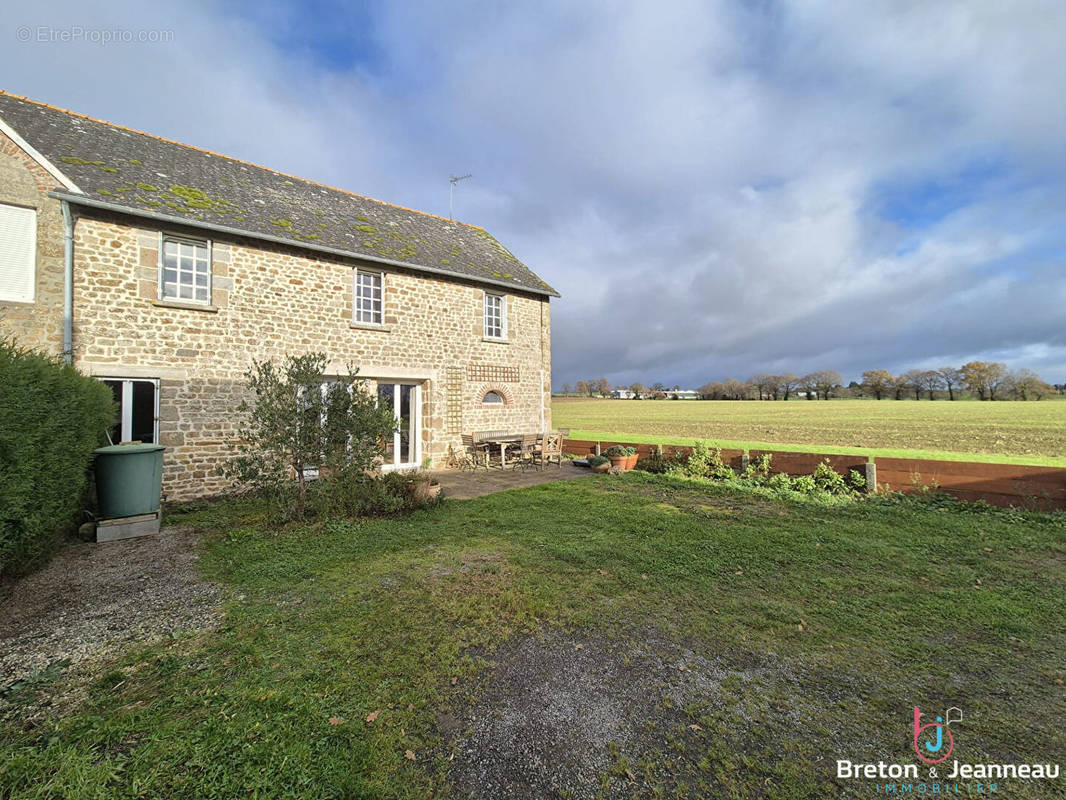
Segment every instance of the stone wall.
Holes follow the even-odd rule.
[[[6,136],[0,132],[0,203],[37,209],[37,252],[35,301],[31,303],[0,302],[0,335],[14,336],[21,345],[55,354],[62,351],[63,280],[63,245],[64,229],[60,204],[46,195],[58,186],[58,181]]]
[[[550,426],[550,319],[547,299],[517,292],[507,294],[507,342],[485,341],[482,336],[483,289],[470,282],[434,278],[399,269],[385,268],[384,324],[379,327],[352,324],[353,269],[359,261],[319,257],[298,249],[235,238],[212,240],[212,303],[207,307],[157,301],[160,230],[136,221],[99,214],[78,219],[75,229],[75,363],[85,372],[102,377],[159,379],[160,383],[160,441],[168,447],[163,488],[169,499],[184,499],[216,493],[226,488],[214,472],[235,432],[234,411],[241,398],[242,376],[254,359],[280,359],[285,356],[323,350],[332,358],[331,371],[342,372],[349,363],[368,379],[419,384],[422,392],[422,462],[443,466],[450,444],[458,446],[461,433],[489,429],[533,431]],[[480,402],[490,388],[504,396],[504,405],[485,406]],[[196,231],[167,231],[203,239]]]

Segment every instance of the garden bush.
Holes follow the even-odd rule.
[[[420,499],[412,489],[412,481],[422,479],[417,475],[413,476],[399,472],[363,473],[347,470],[332,476],[310,482],[308,490],[308,507],[312,515],[352,518],[365,517],[383,517],[406,514],[437,502]]]
[[[819,463],[812,475],[792,477],[784,473],[771,473],[771,454],[765,454],[751,461],[739,474],[723,461],[720,449],[698,441],[687,456],[677,454],[667,457],[657,452],[642,461],[637,468],[650,473],[668,474],[686,478],[706,480],[734,485],[743,488],[761,487],[778,496],[787,497],[805,496],[827,498],[832,497],[857,498],[865,486],[865,477],[855,469],[846,477],[836,473],[828,462]]]
[[[0,522],[0,575],[21,573],[39,565],[54,553],[64,531],[72,527],[84,498],[93,449],[105,443],[105,431],[115,423],[116,409],[110,389],[105,384],[83,375],[57,359],[18,346],[14,341],[0,339]]]
[[[322,352],[288,357],[279,366],[270,361],[255,361],[246,374],[248,397],[237,409],[240,422],[233,458],[218,470],[240,488],[249,489],[270,502],[276,520],[300,519],[308,515],[331,514],[346,516],[389,515],[417,505],[405,495],[407,478],[377,475],[377,469],[397,425],[390,409],[378,405],[376,396],[351,366],[345,375],[326,375],[328,356]]]

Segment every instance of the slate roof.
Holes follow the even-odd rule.
[[[61,109],[0,91],[0,118],[83,191],[85,198],[144,213],[218,225],[253,236],[268,236],[303,247],[333,249],[356,257],[365,256],[545,294],[558,294],[482,228],[397,206]]]

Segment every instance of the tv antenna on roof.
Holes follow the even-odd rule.
[[[449,190],[449,218],[454,221],[453,201],[454,189],[455,185],[460,181],[472,177],[472,173],[460,176],[450,175],[449,180],[450,185]]]

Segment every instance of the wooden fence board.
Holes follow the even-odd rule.
[[[869,459],[865,456],[792,452],[788,451],[752,450],[748,452],[750,460],[753,464],[764,455],[770,455],[770,473],[785,473],[792,476],[812,474],[819,465],[827,460],[835,472],[846,476],[851,469],[862,471]]]

